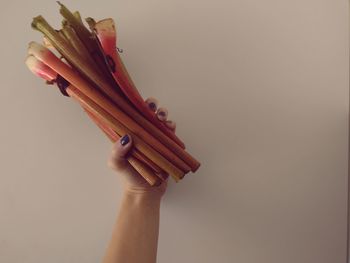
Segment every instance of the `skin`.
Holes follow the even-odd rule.
[[[121,179],[123,187],[123,192],[120,209],[119,213],[112,232],[112,236],[107,248],[103,261],[103,263],[156,263],[159,229],[160,209],[161,200],[167,188],[167,179],[160,186],[152,187],[139,175],[127,161],[125,157],[132,147],[132,139],[129,134],[130,141],[126,145],[122,145],[120,140],[113,145],[111,156],[109,160],[109,166],[118,173]]]

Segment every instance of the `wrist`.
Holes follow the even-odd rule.
[[[152,187],[148,185],[144,185],[125,183],[124,186],[124,193],[127,195],[133,195],[137,196],[151,198],[149,197],[156,198],[161,198],[164,194],[167,188],[167,181],[161,184],[161,185]]]
[[[142,192],[128,191],[124,191],[123,196],[123,202],[126,202],[130,208],[133,207],[137,208],[142,207],[160,207],[161,199],[162,196],[159,194],[151,192]]]
[[[149,189],[133,187],[129,187],[124,189],[123,194],[126,197],[141,200],[161,200],[162,196],[163,196],[164,192],[159,189]]]

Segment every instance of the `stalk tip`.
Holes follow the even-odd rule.
[[[28,55],[25,61],[25,63],[28,68],[34,75],[38,76],[43,79],[48,81],[51,82],[56,79],[57,75],[57,73],[41,61],[36,58],[36,57],[32,55]]]
[[[40,44],[34,41],[33,41],[29,43],[28,48],[28,54],[31,55],[35,56],[37,59],[42,60],[40,59],[46,55],[49,50],[47,48]]]
[[[96,24],[96,22],[92,17],[89,17],[85,18],[85,20],[89,26],[91,31],[94,31],[94,28]]]
[[[25,60],[25,63],[29,70],[31,70],[33,73],[34,67],[35,69],[38,61],[33,55],[32,55],[28,55]]]
[[[35,17],[34,17],[32,21],[31,26],[32,28],[40,31],[38,27],[38,24],[44,22],[45,22],[45,20],[43,16],[39,15]]]

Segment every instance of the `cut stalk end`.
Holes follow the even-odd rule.
[[[40,15],[35,17],[34,16],[32,23],[31,22],[31,27],[36,30],[39,30],[40,31],[38,27],[38,24],[42,22],[43,20],[44,22],[44,18]]]
[[[30,71],[37,76],[51,82],[57,78],[57,73],[35,57],[32,55],[30,55],[26,58],[25,63]]]
[[[111,18],[106,18],[108,19],[104,19],[97,22],[94,27],[95,31],[99,33],[102,31],[105,37],[116,37],[116,32],[115,23],[113,19]]]
[[[34,41],[33,41],[29,43],[28,48],[28,54],[31,55],[35,56],[37,59],[42,61],[46,54],[47,56],[48,52],[50,52],[47,48],[40,44]]]
[[[75,11],[73,14],[76,18],[78,20],[82,23],[83,23],[82,18],[79,12],[80,11]]]
[[[93,31],[94,31],[94,28],[96,24],[96,22],[93,18],[89,17],[85,19],[85,20],[89,26],[90,30]]]

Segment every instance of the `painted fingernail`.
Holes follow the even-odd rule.
[[[168,111],[167,109],[162,107],[163,108],[159,108],[157,112],[157,116],[159,120],[164,121],[166,121],[168,115]]]
[[[149,98],[144,102],[146,102],[149,108],[154,112],[156,112],[158,105],[158,101],[154,98]]]
[[[156,109],[156,104],[152,102],[149,104],[150,109],[153,111],[157,110]]]
[[[130,139],[128,135],[124,135],[121,139],[120,142],[122,146],[124,146],[129,143]]]

